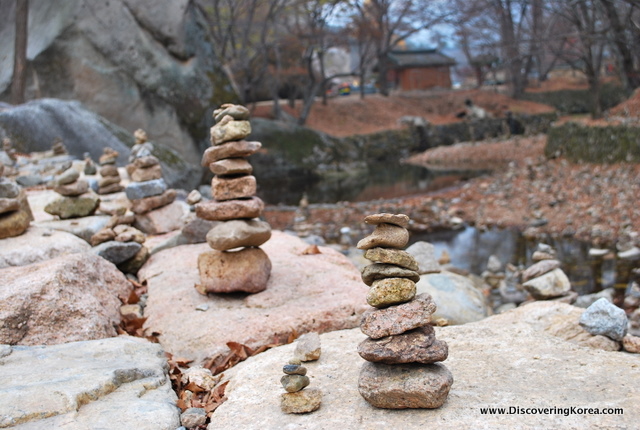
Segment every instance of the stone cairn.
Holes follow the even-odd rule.
[[[375,308],[364,312],[361,322],[361,331],[369,337],[358,345],[358,354],[367,361],[361,369],[358,384],[361,395],[373,406],[390,409],[421,408],[438,408],[445,402],[453,381],[452,375],[446,367],[438,362],[445,360],[449,354],[446,342],[435,339],[435,330],[429,323],[437,307],[428,293],[416,295],[416,283],[419,279],[418,264],[412,255],[402,249],[407,245],[409,238],[408,227],[409,217],[402,214],[382,214],[367,215],[364,222],[376,226],[372,234],[364,238],[357,244],[357,248],[366,250],[364,257],[373,262],[362,270],[362,279],[370,288],[367,298],[368,304]]]
[[[89,153],[87,152],[83,153],[84,159],[84,174],[87,175],[95,175],[97,172],[97,168]]]
[[[126,195],[132,204],[131,210],[136,214],[143,214],[170,204],[175,200],[177,193],[175,189],[168,189],[162,175],[162,168],[158,159],[152,154],[153,144],[147,141],[147,136],[145,130],[139,129],[134,132],[136,143],[132,149],[128,164],[126,168],[131,181],[127,186],[125,190]]]
[[[124,188],[120,183],[121,178],[117,168],[116,163],[119,153],[110,147],[103,148],[103,154],[100,156],[99,161],[100,166],[99,173],[101,177],[98,183],[98,194],[110,194],[122,191]]]
[[[0,239],[18,236],[25,232],[29,228],[30,222],[34,219],[25,192],[16,182],[4,177],[5,165],[0,161]]]
[[[54,178],[52,183],[54,191],[59,194],[61,197],[46,205],[44,209],[49,214],[59,216],[60,219],[65,219],[89,216],[95,213],[100,203],[100,199],[89,189],[89,185],[87,181],[80,177],[80,173],[74,167],[70,166]]]
[[[571,283],[564,271],[560,268],[561,264],[556,258],[556,252],[552,247],[546,244],[540,243],[535,251],[532,255],[533,264],[522,272],[522,278],[523,286],[535,300],[541,300],[556,299],[571,302],[577,297],[577,293],[571,291]]]
[[[301,361],[298,358],[290,360],[287,364],[282,367],[285,374],[281,379],[281,383],[287,392],[281,395],[281,410],[285,413],[293,414],[306,413],[315,411],[320,407],[322,399],[322,394],[320,390],[316,389],[303,390],[310,384],[310,378],[306,376],[307,368],[301,365]]]
[[[210,168],[214,176],[211,186],[213,200],[199,203],[195,207],[197,217],[206,220],[220,222],[207,233],[206,239],[212,250],[199,255],[198,266],[201,284],[195,286],[201,294],[232,292],[256,293],[266,289],[271,270],[271,263],[267,254],[259,246],[271,238],[271,229],[268,223],[257,219],[262,213],[265,204],[256,194],[256,179],[252,174],[252,167],[246,158],[260,149],[260,142],[252,142],[243,140],[251,133],[248,109],[240,105],[224,104],[212,114],[216,123],[211,129],[211,146],[203,154],[202,165]]]

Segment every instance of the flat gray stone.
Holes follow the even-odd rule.
[[[101,257],[117,265],[133,257],[139,251],[142,246],[136,242],[121,242],[113,240],[115,241],[104,242],[92,248],[92,252]]]
[[[371,362],[376,362],[388,364],[395,364],[416,363],[429,364],[446,360],[448,353],[448,347],[445,341],[436,340],[433,326],[427,325],[401,334],[378,339],[367,338],[358,345],[358,353],[364,359]]]
[[[207,233],[206,238],[207,242],[212,249],[224,251],[240,247],[257,247],[265,243],[271,236],[271,227],[267,222],[255,219],[251,220],[232,220],[221,222],[216,225]]]
[[[59,220],[39,221],[32,223],[36,227],[61,231],[67,232],[73,234],[89,243],[92,236],[105,227],[109,221],[110,216],[106,215],[94,215],[80,218],[65,220]]]
[[[441,267],[435,255],[435,247],[430,243],[422,241],[413,244],[405,250],[414,257],[419,266],[418,272],[419,274],[438,273],[441,271]]]
[[[175,405],[176,397],[167,374],[166,358],[160,346],[139,338],[124,336],[107,339],[67,343],[53,346],[13,347],[12,353],[0,360],[0,427],[9,427],[25,430],[64,428],[73,430],[92,429],[116,430],[130,428],[149,430],[174,430],[180,425],[179,410]]]
[[[415,271],[409,270],[396,265],[380,263],[375,263],[365,266],[362,270],[362,280],[366,285],[371,286],[374,281],[380,279],[400,277],[407,278],[414,282],[418,282],[420,278],[419,274]]]
[[[623,339],[627,331],[628,318],[623,310],[604,298],[600,298],[587,308],[582,314],[579,322],[582,327],[590,333],[596,335],[603,335],[615,340],[620,341]]]
[[[167,185],[163,178],[141,182],[130,182],[125,189],[125,193],[128,199],[133,200],[141,199],[162,194],[167,190]]]

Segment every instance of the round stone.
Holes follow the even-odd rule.
[[[303,366],[298,364],[287,364],[283,366],[283,371],[285,374],[292,375],[306,375],[307,371],[306,367]]]
[[[416,291],[416,286],[414,282],[405,278],[389,278],[375,281],[367,294],[367,303],[372,306],[377,308],[381,308],[410,301],[415,297]]]
[[[231,220],[222,222],[211,229],[206,236],[207,241],[210,247],[217,250],[222,251],[240,247],[248,247],[252,246],[257,247],[269,240],[271,236],[271,226],[266,222],[258,220]]]
[[[383,338],[375,340],[369,338],[362,341],[358,347],[358,353],[364,359],[371,362],[377,362],[389,364],[419,363],[428,364],[446,360],[448,353],[448,347],[445,341],[435,340],[434,328],[428,325],[403,334]]]
[[[409,233],[405,228],[386,223],[382,223],[377,225],[372,234],[364,238],[358,242],[357,247],[359,249],[365,249],[365,250],[377,247],[402,249],[407,245],[409,238]]]
[[[301,390],[310,384],[310,378],[304,375],[294,374],[288,374],[281,377],[281,382],[286,391],[290,393],[299,391]]]
[[[114,164],[109,164],[102,166],[99,170],[99,174],[104,177],[117,176],[119,176],[118,167]]]
[[[378,214],[373,214],[365,217],[364,222],[368,224],[375,225],[383,223],[393,224],[404,228],[408,228],[410,219],[406,214],[398,214],[380,213]]]
[[[361,369],[358,382],[358,388],[360,393],[367,402],[376,407],[390,409],[423,408],[437,408],[443,405],[448,395],[450,388],[453,383],[453,377],[450,371],[443,365],[439,363],[431,364],[422,364],[416,363],[397,365],[389,365],[381,363],[366,362]]]
[[[292,393],[283,393],[281,396],[281,410],[285,413],[292,414],[307,413],[315,411],[320,407],[322,399],[322,393],[320,390],[312,388]]]
[[[238,292],[255,293],[265,290],[271,273],[271,262],[267,254],[261,248],[243,248],[242,250],[233,252],[212,250],[198,255],[198,266],[200,278],[200,284],[196,285],[196,290],[202,294],[213,293],[223,293]]]
[[[89,185],[87,181],[83,179],[81,179],[74,182],[67,184],[63,185],[59,185],[54,188],[54,191],[64,196],[77,196],[81,195],[85,193],[89,190]]]
[[[397,249],[388,249],[379,247],[368,249],[363,256],[370,261],[382,263],[393,264],[414,271],[418,271],[419,267],[417,262],[413,256],[405,251]]]
[[[72,168],[69,168],[59,175],[55,177],[55,181],[56,185],[65,185],[70,184],[78,180],[79,176],[80,176],[78,171]]]
[[[412,281],[417,282],[420,280],[420,275],[415,271],[406,269],[392,264],[375,263],[367,266],[362,269],[362,281],[370,287],[375,280],[394,277],[399,277],[411,279]]]

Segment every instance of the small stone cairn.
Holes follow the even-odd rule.
[[[85,151],[84,156],[84,174],[87,175],[95,175],[97,172],[97,168],[89,153]]]
[[[373,406],[390,409],[421,408],[438,408],[445,402],[454,378],[447,368],[438,362],[445,360],[449,354],[446,342],[435,339],[435,330],[429,323],[437,307],[428,293],[416,295],[416,283],[419,279],[418,264],[412,255],[402,249],[407,245],[409,238],[407,228],[410,219],[407,215],[382,213],[365,217],[365,223],[376,226],[372,234],[359,241],[357,248],[366,250],[364,257],[373,262],[362,270],[362,280],[371,287],[367,296],[367,302],[374,308],[363,314],[360,329],[369,337],[358,345],[358,354],[367,361],[361,369],[358,384],[361,395]]]
[[[252,142],[243,140],[251,133],[248,109],[240,105],[224,104],[212,114],[216,123],[211,129],[211,146],[203,153],[202,166],[209,167],[214,175],[211,186],[213,200],[199,203],[195,206],[196,216],[204,220],[219,221],[207,234],[206,239],[212,250],[199,255],[198,264],[200,284],[195,286],[201,294],[235,292],[257,293],[266,289],[271,270],[271,263],[267,254],[259,246],[271,238],[271,229],[268,223],[257,219],[262,213],[265,204],[256,194],[257,184],[250,165],[246,158],[260,149],[260,142]]]
[[[120,183],[121,179],[116,164],[119,153],[110,147],[103,148],[103,154],[100,156],[99,161],[100,166],[99,173],[101,177],[98,183],[98,194],[110,194],[122,191],[124,188]]]
[[[18,236],[25,232],[29,228],[30,222],[34,219],[25,192],[16,182],[4,177],[5,165],[0,161],[0,239]]]
[[[522,272],[522,278],[523,286],[535,300],[540,300],[559,299],[563,298],[569,300],[578,294],[572,294],[570,281],[562,269],[560,268],[561,264],[556,258],[556,254],[552,247],[546,244],[540,243],[532,256],[534,264]]]
[[[132,204],[131,210],[136,214],[143,214],[170,204],[175,200],[177,193],[175,189],[168,189],[166,184],[162,176],[162,168],[158,159],[152,155],[153,144],[147,141],[147,136],[145,130],[139,129],[134,132],[136,143],[132,149],[128,164],[126,168],[131,181],[127,186],[125,190],[126,195]]]
[[[73,166],[69,166],[68,168],[54,178],[52,183],[54,191],[62,196],[61,197],[46,205],[44,209],[48,214],[59,216],[60,219],[65,219],[83,217],[94,214],[100,203],[100,199],[89,189],[89,185],[87,181],[80,177],[80,173]]]
[[[300,359],[293,359],[283,366],[283,371],[285,374],[281,379],[281,383],[287,392],[281,395],[281,409],[284,413],[293,414],[307,413],[315,411],[320,407],[322,399],[322,394],[320,390],[316,389],[303,390],[310,384],[310,379],[307,375],[307,368],[301,365]]]

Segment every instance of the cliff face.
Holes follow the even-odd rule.
[[[190,0],[113,0],[102,2],[87,0],[50,0],[45,2],[31,2],[29,13],[27,100],[44,97],[79,100],[86,107],[130,132],[138,128],[144,128],[153,140],[178,150],[186,161],[197,164],[206,142],[211,109],[224,102],[233,101],[235,97],[216,57],[203,14]],[[0,9],[7,12],[0,15],[0,37],[5,42],[0,47],[0,100],[8,102],[13,66],[14,0],[0,0]]]

